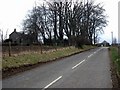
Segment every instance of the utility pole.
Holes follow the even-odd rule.
[[[120,0],[118,3],[118,54],[120,57]]]
[[[118,44],[120,47],[120,0],[118,3]]]
[[[111,36],[112,44],[113,46],[113,32],[111,32]]]

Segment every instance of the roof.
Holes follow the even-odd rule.
[[[15,33],[19,36],[21,36],[23,34],[19,32],[15,32],[17,31],[15,30],[8,36],[10,36]]]
[[[108,42],[104,40],[102,43],[108,43]]]

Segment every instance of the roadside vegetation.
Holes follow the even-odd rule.
[[[112,47],[110,48],[111,52],[112,60],[116,68],[117,73],[120,75],[120,56],[118,54],[118,48],[116,47]]]
[[[88,46],[84,45],[82,49],[80,47],[79,49],[74,47],[68,47],[55,50],[52,50],[46,53],[42,53],[42,55],[40,52],[34,53],[31,52],[28,54],[21,55],[15,56],[8,57],[10,56],[3,57],[2,65],[2,69],[4,70],[9,68],[18,67],[25,65],[30,65],[39,63],[46,62],[50,61],[55,60],[58,58],[59,58],[71,55],[79,52],[93,48],[95,47],[93,46]]]
[[[112,82],[113,85],[113,88],[120,88],[120,55],[118,53],[119,49],[118,51],[118,47],[113,46],[115,47],[110,47],[110,51],[111,63],[111,74],[113,84]]]

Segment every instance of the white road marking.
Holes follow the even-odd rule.
[[[59,77],[46,86],[41,90],[43,90],[47,89],[49,87],[59,80],[60,79],[63,77],[61,76]]]
[[[89,55],[88,58],[90,57]]]
[[[97,50],[96,53],[100,51],[101,50],[103,49],[101,48]]]
[[[87,57],[89,58],[101,50],[103,48],[101,48],[97,50],[92,54]]]
[[[92,54],[87,57],[89,58],[94,55]]]
[[[84,62],[85,62],[85,58],[84,60],[77,64],[73,67],[71,68],[73,69],[77,67]]]
[[[94,54],[91,54],[92,57]]]

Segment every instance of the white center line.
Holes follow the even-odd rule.
[[[46,86],[41,90],[43,90],[47,89],[49,87],[59,80],[60,79],[63,77],[61,76],[59,77]]]
[[[94,55],[92,54],[87,57],[89,58]]]
[[[71,68],[73,69],[77,67],[85,61],[85,58],[84,60],[77,64],[73,67]]]
[[[93,54],[90,55],[93,56]]]
[[[94,54],[100,51],[102,49],[99,49],[95,51]]]

